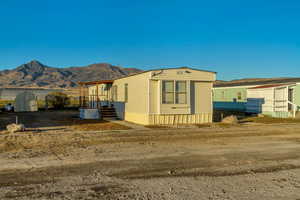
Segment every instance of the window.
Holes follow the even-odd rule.
[[[176,104],[186,104],[187,102],[187,98],[186,98],[187,96],[186,81],[176,81],[176,93],[175,98],[176,98],[175,100]]]
[[[162,103],[165,104],[186,104],[187,102],[187,86],[186,81],[162,81]]]
[[[112,95],[113,101],[117,101],[117,85],[113,86],[112,87]]]
[[[128,86],[127,82],[124,86],[124,100],[127,104],[128,100]]]
[[[174,104],[174,81],[162,81],[162,103],[165,104]]]

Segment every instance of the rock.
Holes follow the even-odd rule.
[[[257,117],[262,118],[266,116],[263,114],[258,114]]]
[[[171,175],[175,174],[175,171],[171,170],[170,171],[169,169],[168,174]]]
[[[24,124],[13,124],[15,123],[7,125],[6,129],[7,127],[7,129],[10,133],[21,132],[25,131],[25,127]]]
[[[231,116],[225,117],[222,121],[222,123],[229,124],[238,124],[238,120],[236,116],[232,115]]]

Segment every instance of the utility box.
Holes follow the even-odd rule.
[[[98,109],[87,109],[81,108],[80,110],[79,108],[80,114],[79,114],[80,119],[100,119],[100,117],[101,117]]]

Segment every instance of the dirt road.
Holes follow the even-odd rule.
[[[80,131],[69,126],[60,125],[53,127],[47,127],[46,123],[44,128],[37,130],[33,129],[24,133],[12,134],[0,133],[0,199],[136,199],[248,199],[300,199],[300,124],[239,125],[230,127],[214,127],[183,129],[158,129],[138,131],[132,130]]]

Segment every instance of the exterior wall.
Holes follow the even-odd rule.
[[[149,114],[158,114],[159,112],[159,103],[157,103],[161,100],[160,97],[160,81],[158,80],[150,80],[150,103]]]
[[[300,84],[296,84],[296,86],[294,88],[294,102],[298,107],[297,111],[300,111]]]
[[[192,108],[191,96],[195,96],[194,94],[195,92],[193,88],[193,81],[201,81],[204,87],[208,87],[206,92],[205,88],[199,88],[202,92],[201,96],[204,101],[195,103],[194,106],[199,106],[206,101],[211,101],[212,82],[216,79],[216,73],[195,70],[184,68],[177,68],[179,69],[160,70],[151,72],[151,80],[158,80],[160,100],[158,101],[159,105],[150,105],[158,107],[158,114],[168,115],[185,114],[193,114],[192,111],[195,108]],[[162,80],[168,80],[187,81],[187,99],[186,104],[162,104],[162,97],[161,93],[162,89]],[[203,110],[200,112],[208,112]],[[212,113],[212,110],[208,111]],[[151,94],[154,92],[150,92]]]
[[[236,102],[246,102],[247,100],[247,88],[245,87],[238,87],[234,88],[214,88],[213,97],[213,101],[222,102],[234,102],[236,99]],[[238,99],[238,93],[240,92],[242,94],[241,99]]]
[[[213,111],[212,106],[212,90],[213,80],[214,82],[216,77],[215,73],[199,71],[190,69],[182,69],[178,68],[180,69],[175,69],[159,71],[155,71],[151,72],[150,97],[151,101],[150,103],[150,107],[149,124],[155,125],[158,124],[187,124],[208,123],[212,122],[212,115]],[[187,100],[186,104],[162,104],[162,81],[164,80],[187,81]],[[158,87],[155,88],[156,84]]]
[[[264,115],[276,118],[286,118],[293,117],[292,114],[293,113],[287,112],[283,112],[277,111],[279,112],[263,112]]]
[[[274,88],[268,88],[264,89],[249,89],[248,92],[248,102],[246,107],[247,107],[246,111],[250,113],[258,113],[273,112],[274,110]]]
[[[224,110],[241,111],[245,111],[246,109],[247,95],[247,87],[234,87],[230,88],[214,88],[213,93],[213,101],[214,109],[219,110]],[[238,93],[241,93],[241,99],[238,99]]]
[[[188,91],[188,104],[168,104],[164,109],[160,109],[161,113],[159,114],[149,114],[149,124],[155,125],[160,124],[174,125],[175,124],[192,124],[211,123],[213,114],[212,103],[212,82],[191,81],[189,82]],[[160,104],[161,108],[165,104]]]
[[[149,83],[150,73],[143,73],[141,74],[124,78],[118,79],[114,81],[113,86],[117,87],[117,99],[114,99],[114,103],[115,107],[118,117],[122,119],[136,123],[143,124],[148,124],[149,103],[148,99],[149,95]],[[129,101],[125,102],[125,84],[128,84],[128,100]]]
[[[175,68],[177,69],[172,69],[162,70],[152,71],[148,73],[151,73],[151,79],[156,80],[174,80],[178,79],[183,80],[199,80],[203,81],[212,82],[216,80],[216,74],[211,72],[201,71],[191,69],[187,68]]]

